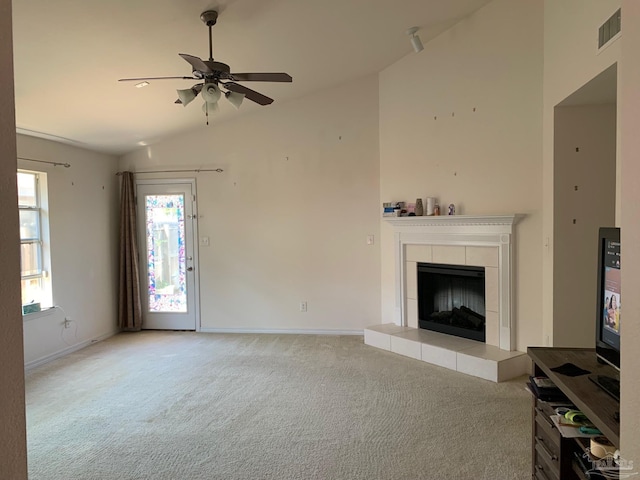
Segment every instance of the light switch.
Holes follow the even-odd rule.
[[[374,235],[368,235],[367,238],[367,245],[373,245],[374,243]]]

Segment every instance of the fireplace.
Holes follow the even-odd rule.
[[[422,262],[442,265],[473,266],[483,267],[485,272],[485,345],[496,346],[503,350],[515,350],[515,324],[512,314],[512,251],[513,227],[520,215],[491,216],[433,216],[385,218],[385,222],[393,226],[394,234],[396,281],[396,306],[394,324],[419,330],[419,321],[417,285],[417,266]]]
[[[395,262],[395,309],[392,313],[393,322],[366,328],[364,334],[366,344],[459,372],[497,382],[523,375],[530,367],[530,360],[526,354],[516,351],[515,320],[513,314],[513,268],[514,226],[521,215],[454,216],[422,216],[385,218],[384,222],[393,229]],[[469,322],[474,323],[477,315],[485,316],[484,343],[421,329],[419,311],[426,311],[424,305],[429,302],[439,306],[439,300],[421,300],[418,285],[424,264],[465,273],[474,272],[478,266],[484,273],[484,287],[473,286],[468,297],[484,294],[482,302],[474,300],[451,301],[452,308],[462,309],[462,305],[474,311]],[[453,287],[444,289],[457,290],[457,279]],[[472,306],[484,302],[484,315],[481,306]],[[470,277],[478,276],[477,272]]]
[[[486,310],[485,305],[485,267],[424,263],[419,262],[416,269],[417,279],[418,327],[425,329],[474,340],[485,343]]]

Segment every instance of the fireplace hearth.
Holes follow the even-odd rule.
[[[418,327],[425,329],[478,341],[485,342],[486,335],[485,284],[485,271],[484,267],[439,264],[417,263]]]

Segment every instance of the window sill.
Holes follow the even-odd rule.
[[[55,313],[56,307],[48,307],[36,312],[34,312],[22,315],[23,319],[23,322],[34,320],[45,317],[51,315]]]

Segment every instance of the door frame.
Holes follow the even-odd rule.
[[[135,179],[136,195],[136,206],[138,200],[137,189],[138,185],[171,185],[188,184],[191,186],[192,198],[192,213],[193,217],[192,224],[193,249],[194,285],[193,291],[194,299],[195,331],[200,333],[201,329],[200,304],[200,295],[199,254],[198,217],[199,219],[197,200],[197,185],[196,178],[159,178],[155,179]],[[140,227],[139,223],[136,228],[138,229],[137,235],[140,242]],[[138,256],[140,255],[140,251],[138,251]],[[139,250],[141,245],[139,243]]]

